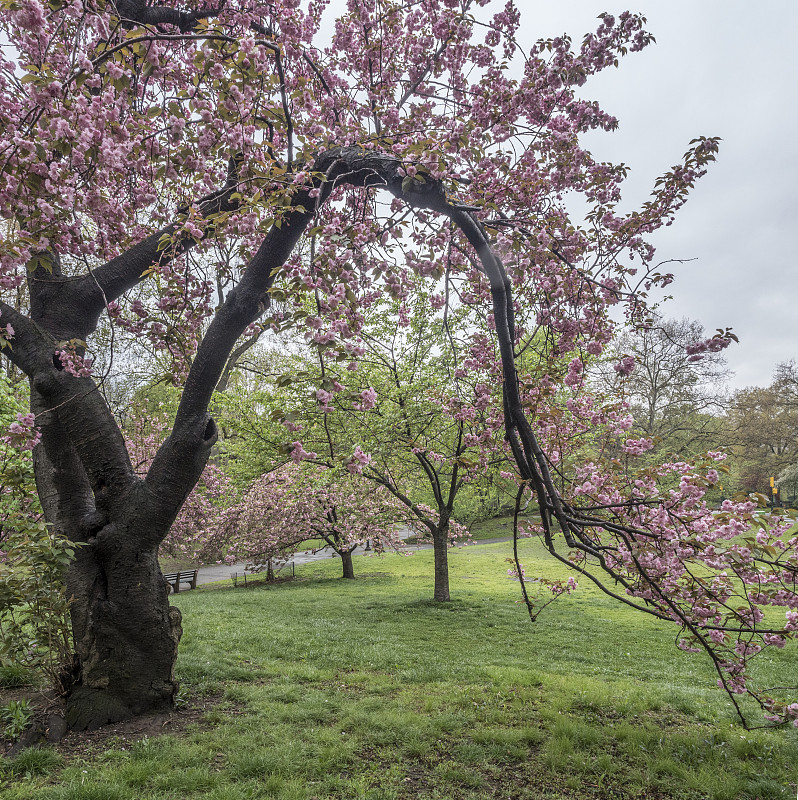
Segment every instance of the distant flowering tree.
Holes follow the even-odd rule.
[[[330,366],[358,359],[357,332],[370,305],[385,291],[399,298],[417,275],[444,279],[446,297],[490,307],[483,330],[475,332],[474,358],[496,370],[496,348],[479,346],[479,338],[498,344],[504,433],[521,489],[535,492],[547,547],[624,601],[677,623],[713,659],[725,688],[757,698],[773,718],[798,721],[798,707],[757,690],[745,670],[756,648],[780,645],[795,634],[797,541],[777,519],[744,543],[752,509],[748,502],[731,503],[719,518],[703,511],[702,494],[715,466],[670,464],[640,475],[632,467],[639,441],[617,465],[598,459],[580,475],[557,474],[569,461],[548,448],[562,426],[615,427],[614,412],[585,406],[562,412],[563,389],[579,393],[586,357],[598,355],[612,338],[620,304],[633,325],[645,316],[645,294],[671,277],[657,272],[648,235],[670,222],[717,151],[717,139],[696,138],[681,161],[657,180],[651,198],[635,213],[618,212],[626,166],[598,162],[579,144],[582,133],[616,128],[617,121],[584,95],[589,78],[652,42],[640,16],[602,14],[597,28],[574,47],[568,37],[542,39],[522,54],[515,39],[521,16],[512,1],[473,16],[488,0],[423,0],[406,6],[383,0],[349,0],[327,47],[316,44],[325,4],[298,0],[150,5],[143,1],[1,0],[0,37],[11,45],[0,54],[0,214],[9,222],[0,249],[0,288],[14,290],[27,280],[30,296],[27,314],[0,300],[1,352],[31,379],[31,409],[42,440],[34,449],[40,498],[48,522],[80,546],[68,574],[77,665],[67,704],[69,725],[85,729],[173,704],[176,688],[173,671],[181,628],[179,610],[169,607],[157,561],[157,551],[207,462],[218,431],[207,410],[231,355],[256,322],[274,330],[298,325]],[[118,426],[91,376],[86,349],[102,318],[115,336],[133,335],[171,360],[171,380],[184,388],[174,422],[144,477],[136,474]],[[763,616],[767,605],[786,610],[780,625]],[[680,475],[676,488],[660,489],[658,478]],[[522,62],[516,78],[504,67],[515,55]],[[585,207],[585,220],[571,220],[573,207]],[[722,348],[727,332],[702,345]],[[339,391],[329,374],[325,393]]]
[[[288,560],[304,542],[306,547],[313,547],[308,540],[317,540],[319,548],[329,546],[342,560],[343,578],[354,579],[352,555],[356,547],[370,541],[375,552],[402,548],[398,525],[406,520],[406,510],[385,490],[347,472],[335,471],[308,464],[302,465],[288,464],[273,472],[265,474],[251,484],[238,504],[228,509],[220,519],[214,534],[219,549],[225,549],[227,562],[246,561],[250,569],[272,572],[275,565]]]
[[[199,564],[216,560],[219,556],[217,541],[211,532],[217,528],[223,511],[237,500],[237,490],[220,466],[209,462],[205,466],[196,484],[185,500],[178,514],[160,545],[159,551],[161,555],[188,558]],[[170,423],[170,414],[165,410],[148,411],[142,407],[134,407],[134,411],[124,429],[127,447],[134,469],[142,476],[146,474],[158,449],[168,434]]]
[[[307,359],[303,371],[285,375],[282,380],[296,388],[286,400],[282,422],[298,439],[291,443],[293,459],[343,466],[390,493],[405,508],[423,540],[432,541],[434,552],[434,600],[450,601],[448,549],[471,538],[468,529],[457,520],[462,490],[474,481],[486,480],[494,462],[507,460],[498,433],[503,426],[494,352],[491,371],[463,370],[457,357],[458,347],[447,324],[459,333],[475,323],[464,307],[450,318],[436,312],[436,295],[424,290],[431,281],[419,279],[413,290],[405,289],[401,303],[375,303],[357,338],[358,359],[347,363],[346,375],[336,375],[334,366],[321,359]],[[463,354],[470,352],[467,342],[462,343]],[[398,309],[403,319],[396,325]],[[330,389],[312,389],[320,384]]]

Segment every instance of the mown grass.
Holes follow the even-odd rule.
[[[513,516],[500,517],[493,518],[478,522],[470,526],[470,531],[474,541],[503,537],[511,537],[513,534]],[[531,520],[539,524],[539,518]]]
[[[186,692],[196,695],[222,694],[224,700],[187,734],[147,739],[126,750],[112,750],[65,767],[32,758],[27,773],[18,767],[0,796],[13,800],[113,800],[176,798],[312,800],[443,800],[601,798],[707,798],[714,800],[793,798],[798,777],[798,730],[746,731],[739,726],[706,661],[673,648],[674,630],[619,606],[583,583],[575,594],[558,599],[533,625],[517,601],[518,585],[506,577],[508,543],[453,550],[450,555],[453,602],[440,605],[431,603],[431,552],[357,560],[355,582],[338,579],[339,563],[324,560],[297,569],[302,579],[272,587],[202,589],[172,598],[183,610],[185,630],[178,667]],[[798,684],[798,655],[795,647],[768,655],[760,666],[765,678],[778,685]],[[521,543],[527,573],[564,574],[529,540]]]
[[[503,538],[512,537],[513,531],[513,516],[504,516],[489,519],[474,523],[469,526],[472,541],[477,542],[488,539]],[[418,536],[410,536],[406,541],[410,544],[414,544],[418,542]],[[533,520],[539,523],[539,519]]]

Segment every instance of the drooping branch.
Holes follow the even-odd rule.
[[[750,726],[736,695],[744,691],[766,712],[774,707],[773,699],[745,686],[744,667],[734,660],[739,653],[730,656],[718,649],[717,633],[756,636],[784,637],[786,630],[771,630],[759,624],[751,599],[746,596],[749,613],[744,609],[734,608],[705,587],[704,582],[683,565],[692,582],[738,624],[709,626],[693,614],[693,603],[686,605],[675,596],[657,570],[637,553],[639,540],[649,541],[652,547],[658,547],[652,532],[629,525],[587,516],[563,497],[552,480],[547,460],[524,413],[514,363],[511,287],[499,259],[495,257],[478,223],[469,212],[456,208],[448,215],[455,221],[477,251],[491,286],[494,314],[504,373],[503,387],[506,435],[523,481],[516,502],[516,523],[514,527],[514,544],[518,539],[517,515],[524,482],[534,490],[540,508],[546,547],[555,558],[581,573],[608,595],[636,609],[678,624],[711,659],[719,679],[744,727]],[[594,558],[598,567],[623,589],[618,591],[605,584],[584,560],[574,564],[574,559],[559,552],[553,536],[552,514],[568,546]],[[523,585],[523,573],[515,551],[516,568],[530,615],[534,620],[535,614]],[[794,592],[796,570],[783,564],[781,585],[791,581]],[[744,569],[730,568],[736,579],[745,584]],[[612,538],[608,544],[600,540],[599,531],[606,531]],[[628,563],[618,559],[623,546]],[[767,559],[755,558],[755,562],[764,565]]]

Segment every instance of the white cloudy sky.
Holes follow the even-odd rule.
[[[627,198],[632,204],[644,200],[655,177],[679,159],[693,136],[722,136],[720,154],[673,225],[656,235],[659,258],[696,259],[688,264],[672,266],[677,280],[667,289],[675,297],[663,309],[668,316],[686,316],[700,320],[711,333],[717,327],[733,326],[741,341],[727,350],[735,386],[768,384],[775,363],[798,356],[798,335],[795,310],[798,306],[798,258],[794,244],[798,209],[798,3],[793,0],[763,0],[757,4],[735,0],[641,0],[631,8],[644,14],[658,43],[621,61],[620,69],[607,71],[585,87],[585,95],[596,98],[621,121],[619,131],[590,139],[590,148],[600,157],[627,162],[633,169]],[[516,0],[528,24],[524,34],[531,39],[567,31],[578,40],[600,11],[618,12],[629,6],[584,0]]]
[[[597,99],[621,121],[619,131],[590,138],[589,147],[600,158],[624,162],[633,168],[626,195],[630,210],[646,199],[655,178],[680,160],[691,139],[699,135],[723,137],[718,161],[701,181],[675,224],[656,235],[659,259],[696,259],[671,268],[677,279],[667,290],[675,297],[662,308],[665,315],[698,319],[711,334],[718,327],[733,326],[741,341],[727,350],[735,387],[768,384],[776,362],[798,357],[798,338],[793,310],[798,306],[798,266],[794,244],[798,208],[798,0],[637,0],[635,7],[604,0],[514,0],[522,13],[522,38],[529,42],[567,32],[578,42],[586,31],[595,29],[599,12],[618,13],[627,8],[644,14],[658,43],[621,61],[620,68],[606,71],[586,85],[583,96]],[[343,0],[331,0],[330,17],[344,5]]]

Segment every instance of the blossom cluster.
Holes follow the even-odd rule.
[[[25,413],[18,412],[16,415],[16,420],[10,424],[5,435],[0,436],[0,441],[7,445],[23,450],[31,450],[37,445],[41,438],[41,433],[35,426],[35,415],[32,413]]]

